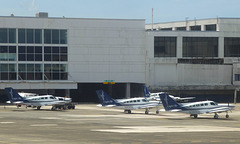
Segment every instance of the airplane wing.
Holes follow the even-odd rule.
[[[219,113],[229,111],[233,109],[229,107],[219,107],[221,108],[217,108],[205,111],[204,113]]]

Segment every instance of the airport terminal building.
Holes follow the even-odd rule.
[[[200,20],[176,22],[153,24],[145,24],[145,20],[141,19],[103,19],[69,18],[62,17],[58,18],[48,17],[48,13],[37,13],[36,17],[0,16],[0,82],[1,96],[4,95],[4,88],[8,87],[29,92],[36,92],[42,94],[51,94],[72,97],[74,101],[81,102],[98,102],[95,90],[99,89],[103,89],[110,93],[114,98],[141,96],[143,95],[142,85],[146,84],[151,91],[167,91],[177,95],[205,95],[206,93],[213,94],[233,95],[240,85],[240,19],[232,18],[220,18]]]

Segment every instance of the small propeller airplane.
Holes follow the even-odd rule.
[[[52,106],[51,110],[56,110],[56,106],[63,105],[67,103],[71,102],[71,99],[66,100],[64,99],[60,99],[57,97],[50,95],[35,96],[27,97],[28,98],[20,96],[13,88],[9,87],[7,88],[5,88],[5,90],[8,96],[10,103],[18,105],[24,105],[28,106],[37,107],[38,110],[40,110],[41,106],[45,106],[50,105]]]
[[[97,105],[100,106],[109,107],[113,107],[121,109],[124,109],[124,112],[130,114],[131,112],[131,110],[140,109],[145,109],[145,114],[147,114],[149,113],[149,109],[156,107],[156,114],[160,113],[159,112],[159,106],[161,105],[160,101],[150,101],[144,98],[139,97],[139,98],[120,99],[116,100],[112,99],[107,93],[102,90],[97,90],[96,92],[100,101],[101,105]]]
[[[198,116],[198,114],[203,114],[214,113],[214,119],[218,119],[219,117],[217,113],[226,112],[226,118],[229,118],[228,111],[230,111],[235,107],[234,105],[226,104],[217,104],[216,102],[212,101],[206,101],[194,102],[190,103],[180,104],[175,101],[166,93],[161,93],[160,96],[160,98],[164,107],[164,108],[166,111],[175,112],[179,112],[183,113],[190,114],[190,118],[192,116],[195,118],[199,117]]]
[[[146,97],[148,99],[159,101],[160,99],[159,95],[162,93],[165,93],[163,92],[150,93],[145,85],[143,85],[144,97]],[[170,97],[176,101],[179,102],[186,102],[192,99],[195,99],[195,97],[188,97],[184,98],[178,97],[171,95],[168,96]]]

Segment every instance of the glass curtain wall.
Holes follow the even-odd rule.
[[[154,37],[154,57],[176,57],[176,42],[177,38],[175,37]]]
[[[218,57],[218,38],[216,37],[183,37],[183,57],[198,57],[202,58],[207,57]]]

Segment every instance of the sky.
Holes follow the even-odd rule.
[[[57,17],[78,18],[92,18],[127,19],[145,19],[146,23],[152,23],[152,8],[153,10],[153,22],[155,23],[166,22],[191,20],[198,19],[215,18],[219,17],[240,18],[240,0],[0,0],[1,4],[0,9],[0,16],[10,16],[12,13],[16,16],[25,16],[34,17],[36,13],[41,12],[48,12],[49,17]]]

